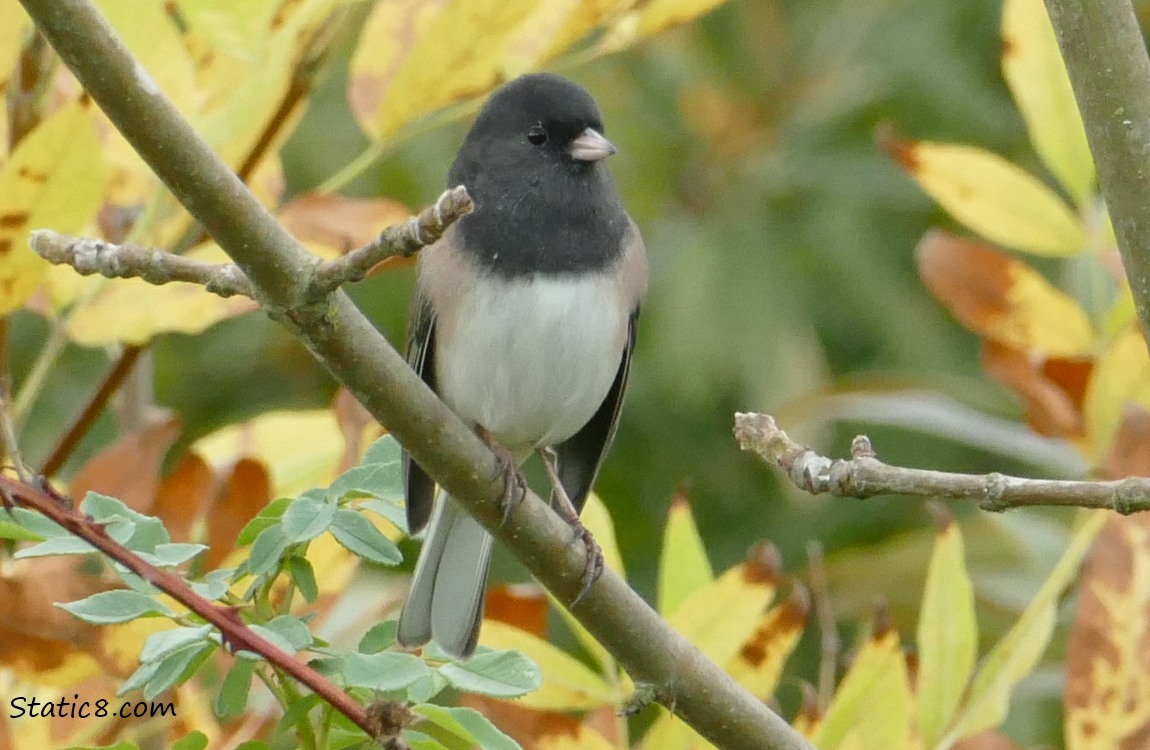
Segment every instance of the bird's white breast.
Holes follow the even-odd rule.
[[[626,338],[628,310],[622,309],[616,281],[606,274],[583,277],[534,277],[510,281],[488,276],[483,283],[461,286],[448,314],[437,321],[436,377],[440,394],[458,415],[489,430],[506,448],[516,451],[557,444],[571,437],[593,416],[605,398],[619,368]]]

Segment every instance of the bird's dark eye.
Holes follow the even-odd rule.
[[[527,137],[529,142],[534,145],[542,145],[547,141],[548,135],[545,129],[540,125],[534,125],[527,132]]]

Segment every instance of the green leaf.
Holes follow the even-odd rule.
[[[169,655],[159,662],[156,670],[143,689],[143,696],[145,700],[151,700],[174,686],[181,684],[191,677],[203,662],[208,658],[215,648],[214,644],[204,644],[198,646],[194,645]]]
[[[13,556],[14,559],[23,559],[58,555],[85,554],[97,551],[93,546],[78,537],[70,536],[66,537],[52,538],[38,544],[18,550]]]
[[[519,651],[510,650],[481,653],[465,661],[451,662],[440,667],[439,672],[454,686],[462,691],[500,698],[515,698],[538,688],[542,682],[542,675],[538,666]]]
[[[202,597],[213,601],[219,599],[225,595],[230,585],[230,580],[235,573],[233,568],[214,570],[205,575],[201,581],[190,582],[191,586],[196,593]]]
[[[225,677],[214,703],[214,711],[220,717],[226,719],[242,715],[246,709],[253,675],[259,664],[256,660],[238,657]]]
[[[318,597],[318,588],[313,567],[308,559],[300,555],[293,555],[287,559],[286,564],[287,570],[292,580],[303,597],[308,603],[314,603]]]
[[[328,529],[331,523],[337,507],[335,503],[327,501],[320,492],[312,490],[304,493],[289,506],[283,515],[282,521],[283,533],[290,542],[305,542],[314,538]]]
[[[6,539],[20,542],[27,541],[40,541],[45,538],[13,520],[8,520],[4,518],[0,518],[0,539]]]
[[[1108,517],[1107,512],[1087,512],[1084,521],[1071,538],[1065,552],[1047,579],[1013,626],[991,650],[967,691],[967,697],[942,745],[949,747],[959,740],[1000,724],[1006,717],[1011,694],[1015,686],[1031,672],[1049,643],[1055,623],[1057,607],[1063,591],[1071,582],[1097,534]]]
[[[72,536],[70,532],[41,513],[23,508],[12,508],[11,517],[22,527],[42,539],[60,538]]]
[[[209,739],[205,734],[199,731],[193,731],[193,732],[175,741],[171,746],[171,750],[204,750],[208,745]]]
[[[361,653],[368,654],[378,653],[395,645],[397,641],[398,622],[394,620],[389,620],[377,624],[371,627],[360,640],[357,650]]]
[[[277,523],[265,529],[258,536],[252,546],[251,552],[245,566],[248,572],[256,575],[260,575],[272,572],[279,566],[281,558],[289,543],[283,532],[282,525]]]
[[[332,484],[329,491],[332,497],[342,498],[350,494],[366,495],[384,500],[403,501],[404,495],[401,454],[401,446],[391,435],[385,435],[373,443],[367,450],[360,464],[341,474]]]
[[[109,624],[126,622],[144,616],[174,616],[173,612],[153,598],[139,592],[127,590],[117,590],[98,593],[76,602],[55,604],[80,619],[93,624]]]
[[[460,738],[478,745],[486,750],[520,750],[520,746],[513,740],[498,729],[480,713],[469,708],[435,706],[431,704],[423,704],[413,707],[414,713],[421,715],[437,726]]]
[[[963,538],[957,524],[950,517],[937,535],[929,566],[917,633],[917,644],[919,657],[917,714],[919,731],[924,747],[934,747],[945,731],[962,697],[973,669],[977,651],[978,629],[974,606],[974,591],[965,565]]]
[[[277,631],[269,628],[261,624],[249,624],[249,629],[270,642],[281,650],[289,654],[295,654],[297,650],[292,642],[286,637]]]
[[[119,540],[132,551],[152,552],[157,545],[171,542],[170,536],[159,519],[131,509],[120,500],[94,492],[88,492],[79,509],[91,516],[95,521],[108,525],[109,534],[117,538],[113,528],[121,523],[128,524],[132,532],[125,538]]]
[[[356,511],[341,509],[336,512],[331,529],[332,534],[340,544],[358,556],[373,562],[386,565],[396,565],[402,561],[402,556],[395,544],[381,533],[373,524]]]
[[[176,651],[184,649],[197,642],[210,643],[212,627],[207,625],[196,627],[180,627],[151,634],[146,640],[139,656],[140,663],[151,662],[162,658]]]
[[[281,615],[263,624],[269,630],[278,634],[297,651],[310,647],[314,641],[314,637],[307,625],[299,618],[289,615]]]
[[[201,552],[209,548],[205,545],[190,543],[162,543],[156,545],[151,554],[164,566],[177,566],[192,559]]]
[[[374,654],[349,654],[344,661],[343,677],[348,687],[359,687],[382,691],[393,691],[402,690],[430,674],[430,669],[423,660],[411,654],[387,652]]]
[[[406,510],[402,501],[373,498],[365,501],[358,502],[357,506],[362,509],[372,511],[389,521],[406,535],[408,532]]]
[[[252,544],[263,531],[279,522],[288,507],[295,501],[291,497],[281,497],[273,501],[263,508],[259,514],[244,526],[237,538],[236,545],[241,546]]]

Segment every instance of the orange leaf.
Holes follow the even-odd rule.
[[[305,194],[286,204],[278,213],[281,223],[299,240],[324,258],[334,258],[371,241],[384,229],[409,217],[412,213],[400,202],[384,199],[356,199],[334,194]]]
[[[542,638],[546,638],[548,603],[546,593],[537,583],[516,584],[495,586],[489,590],[485,605],[484,618],[503,622]]]
[[[1092,361],[1081,359],[1044,359],[992,341],[986,341],[983,348],[981,362],[984,371],[1000,383],[1015,391],[1026,402],[1026,422],[1039,434],[1058,437],[1076,438],[1084,436],[1083,405],[1086,385],[1093,368]]]
[[[1125,516],[1111,515],[1097,539],[1083,573],[1080,598],[1068,643],[1065,703],[1065,730],[1068,748],[1072,750],[1140,750],[1150,745],[1150,618],[1150,514]]]
[[[1022,351],[1036,351],[1048,357],[1072,358],[1092,355],[1095,332],[1086,314],[1075,300],[1054,287],[1032,268],[979,242],[932,230],[925,235],[915,251],[920,278],[935,297],[966,327],[983,337]]]
[[[215,473],[203,458],[193,452],[184,455],[172,473],[162,480],[151,512],[162,520],[173,542],[189,542],[192,528],[214,491],[216,480]]]
[[[1019,746],[1004,734],[996,730],[987,730],[957,742],[954,746],[954,750],[1019,750]]]
[[[160,469],[165,455],[180,433],[181,423],[178,417],[168,416],[152,421],[135,431],[122,436],[118,441],[100,451],[81,468],[71,483],[70,492],[78,503],[89,490],[117,498],[134,510],[150,514],[160,485]]]
[[[271,482],[268,470],[260,461],[244,457],[236,463],[210,508],[207,520],[209,550],[204,553],[204,564],[208,570],[215,568],[232,550],[241,529],[264,508],[271,498]]]

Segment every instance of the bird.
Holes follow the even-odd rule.
[[[583,595],[602,569],[602,553],[577,518],[615,435],[632,360],[640,307],[647,289],[648,260],[637,225],[629,216],[604,162],[618,150],[606,137],[599,108],[584,87],[553,73],[531,73],[511,80],[491,93],[465,136],[448,174],[449,186],[465,185],[476,209],[452,224],[440,239],[421,251],[409,320],[407,361],[440,398],[501,456],[507,470],[506,504],[523,480],[518,468],[533,452],[541,456],[552,485],[551,502],[588,546]],[[407,520],[411,535],[428,528],[398,625],[397,640],[404,648],[417,648],[433,640],[445,653],[464,659],[473,654],[479,638],[493,538],[446,492],[405,452],[403,461]]]

